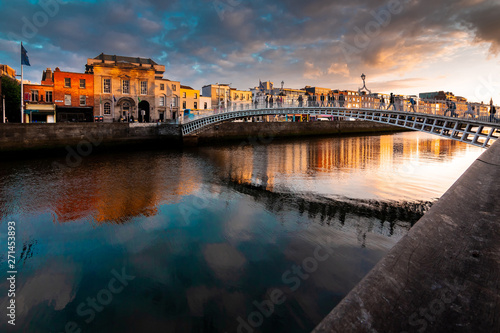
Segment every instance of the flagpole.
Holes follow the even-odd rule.
[[[24,110],[23,101],[24,97],[23,94],[23,66],[22,55],[21,56],[21,118],[20,122],[23,123]],[[22,42],[21,41],[21,51],[23,46]],[[22,53],[22,51],[20,52]]]

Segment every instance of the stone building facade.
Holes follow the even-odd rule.
[[[86,72],[94,75],[94,96],[99,106],[95,108],[94,113],[96,115],[103,116],[105,122],[124,121],[152,122],[160,120],[160,113],[156,101],[156,80],[162,80],[165,69],[165,66],[160,65],[150,59],[119,56],[113,55],[100,54],[99,56],[87,60]]]
[[[156,78],[155,83],[156,106],[158,113],[160,121],[169,121],[174,120],[178,118],[180,114],[180,81],[173,81],[166,79],[160,79]]]

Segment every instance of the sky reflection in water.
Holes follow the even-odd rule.
[[[33,332],[62,332],[70,320],[85,332],[133,332],[166,330],[180,332],[236,332],[239,317],[245,320],[256,308],[253,302],[262,303],[276,289],[282,291],[286,300],[255,331],[309,332],[406,232],[428,206],[428,202],[441,196],[479,155],[481,149],[416,133],[403,133],[394,135],[277,141],[269,145],[205,147],[183,152],[152,152],[90,156],[77,168],[61,171],[53,166],[53,159],[0,163],[0,243],[5,250],[7,221],[17,221],[17,330]],[[88,298],[95,298],[114,276],[112,270],[136,277],[90,320],[89,310],[81,317],[77,308],[88,310]],[[310,273],[295,274],[293,268],[314,256],[317,246],[326,242],[320,253],[328,256]],[[7,295],[6,269],[0,272],[0,295]],[[0,253],[1,264],[6,263],[6,250]],[[12,329],[0,321],[0,332]],[[0,306],[5,309],[7,298],[0,296]]]

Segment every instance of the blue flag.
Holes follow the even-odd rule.
[[[23,45],[21,43],[21,65],[31,66],[29,60],[26,49],[25,49]]]

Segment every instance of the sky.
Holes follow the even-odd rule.
[[[57,67],[65,71],[83,72],[87,59],[95,57],[101,53],[150,58],[166,67],[165,77],[199,89],[205,84],[228,83],[233,87],[244,90],[257,86],[260,80],[273,82],[278,88],[283,80],[286,88],[302,88],[307,85],[336,89],[356,90],[362,86],[361,73],[366,74],[366,85],[372,92],[409,94],[445,90],[473,101],[500,101],[500,0],[352,0],[346,1],[322,0],[121,0],[0,0],[0,63],[9,65],[20,73],[20,44],[21,40],[28,51],[31,67],[25,67],[25,79],[39,83],[44,69]]]

